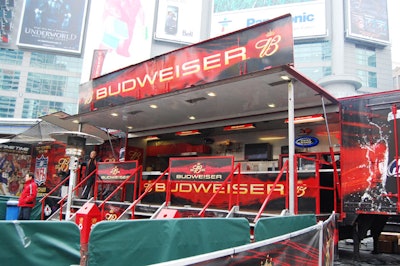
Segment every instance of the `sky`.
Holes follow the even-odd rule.
[[[398,0],[387,0],[388,4],[389,27],[390,32],[389,33],[392,45],[392,60],[394,64],[395,65],[400,66],[400,32],[399,27],[400,29],[400,16],[399,12],[400,8],[400,1]]]

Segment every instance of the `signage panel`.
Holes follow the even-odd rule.
[[[389,28],[387,6],[387,0],[367,0],[361,1],[347,0],[347,37],[364,41],[369,41],[373,43],[388,44],[390,43],[389,34]]]
[[[326,36],[327,34],[325,2],[324,0],[317,0],[317,1],[295,4],[288,4],[241,10],[217,13],[213,13],[211,24],[211,37],[217,36],[248,27],[267,20],[289,13],[292,15],[293,23],[293,37],[296,39],[309,38],[319,36]]]
[[[81,52],[86,19],[87,6],[88,0],[78,1],[73,1],[69,0],[63,1],[52,1],[30,0],[25,0],[22,10],[22,18],[18,35],[17,46],[26,47],[44,50],[78,54],[82,53]]]
[[[287,15],[259,24],[252,27],[190,46],[162,55],[139,64],[133,65],[100,77],[82,85],[80,89],[79,106],[80,113],[106,107],[113,106],[179,90],[192,88],[192,87],[259,71],[269,68],[293,63],[293,44],[291,16]]]

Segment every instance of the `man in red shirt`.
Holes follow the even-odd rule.
[[[20,208],[18,219],[19,220],[30,220],[30,217],[32,209],[35,205],[37,193],[37,185],[34,180],[34,176],[32,173],[28,173],[25,177],[25,184],[20,196],[18,203],[18,205]]]

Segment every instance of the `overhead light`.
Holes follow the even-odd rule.
[[[277,106],[273,103],[270,103],[266,105],[271,108],[275,108]]]
[[[176,132],[175,135],[180,136],[184,136],[193,135],[200,134],[202,133],[198,130],[186,130],[188,131],[184,131]]]
[[[111,113],[111,116],[117,117],[118,115],[118,113]]]
[[[159,140],[159,137],[155,136],[149,136],[144,139],[148,141],[153,140]]]
[[[315,122],[324,121],[324,116],[321,114],[317,114],[313,115],[297,117],[294,118],[294,124],[309,123]],[[286,118],[285,123],[288,123],[288,119],[287,120]]]
[[[133,127],[131,126],[127,126],[128,129],[133,129]]]
[[[72,123],[79,124],[79,120],[76,119],[72,121]]]
[[[211,97],[215,97],[217,95],[213,92],[208,92],[207,95]]]
[[[238,130],[247,129],[255,128],[254,124],[248,123],[246,124],[237,125],[229,126],[225,126],[223,130],[226,131]]]
[[[279,140],[286,139],[286,137],[284,136],[272,136],[268,137],[260,137],[259,140],[264,141]]]
[[[191,120],[195,120],[197,118],[194,116],[189,116],[190,121]]]
[[[152,104],[148,107],[155,109],[159,107],[158,106],[154,104]]]
[[[290,77],[286,75],[282,75],[281,78],[283,80],[289,81],[290,79]]]

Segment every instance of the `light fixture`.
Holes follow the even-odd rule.
[[[158,106],[154,104],[152,104],[148,107],[155,109],[159,107]]]
[[[159,137],[155,136],[148,136],[144,139],[147,141],[154,140],[159,140]]]
[[[134,126],[127,126],[127,130],[128,128],[129,130],[134,128],[132,127]]]
[[[215,97],[217,95],[213,92],[208,92],[207,95],[211,97]]]
[[[189,116],[188,118],[191,120],[195,120],[197,118],[194,116]]]
[[[231,126],[226,126],[222,129],[225,131],[240,130],[244,129],[248,129],[255,128],[254,124],[250,123],[246,123],[248,124],[235,125]]]
[[[118,115],[118,113],[111,113],[111,116],[117,117]]]
[[[79,120],[76,119],[72,121],[72,123],[79,124]]]
[[[271,108],[275,108],[276,107],[275,103],[270,103],[266,105]]]
[[[268,137],[260,137],[259,140],[264,141],[279,140],[286,139],[286,137],[284,136],[272,136]]]
[[[202,133],[198,130],[189,130],[185,131],[180,131],[175,133],[175,135],[180,136],[184,136],[193,135],[200,134]]]
[[[290,79],[290,77],[286,75],[283,75],[279,77],[283,80],[289,81]]]
[[[303,116],[299,117],[295,117],[293,123],[294,121],[294,124],[308,123],[324,121],[324,116],[321,114],[314,114],[316,115]],[[285,123],[288,123],[288,119],[287,120],[286,118]]]

